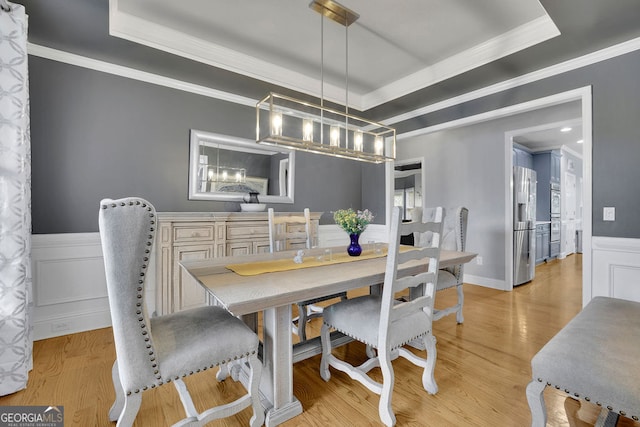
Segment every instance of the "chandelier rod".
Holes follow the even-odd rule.
[[[321,60],[321,94],[320,104],[321,108],[320,113],[320,141],[324,142],[324,79],[324,20],[325,16],[322,14],[320,14],[321,26]]]
[[[345,25],[345,131],[350,127],[348,126],[349,122],[349,70],[348,72],[349,67],[348,54],[349,50],[348,35],[348,25]],[[346,143],[347,149],[349,144],[348,130],[345,134]]]

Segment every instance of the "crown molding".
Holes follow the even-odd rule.
[[[317,78],[313,78],[286,68],[224,47],[123,12],[118,9],[118,0],[110,0],[109,34],[121,38],[202,63],[300,92],[316,97],[320,96],[321,81]],[[337,103],[344,103],[346,89],[324,82],[323,95],[326,100]],[[355,93],[349,93],[349,100],[350,106],[360,110],[361,96]]]
[[[118,0],[109,0],[109,34],[114,36],[236,73],[284,87],[316,97],[320,97],[321,80],[291,70],[282,66],[247,55],[129,14],[119,9]],[[349,106],[360,111],[364,111],[399,97],[439,82],[559,35],[561,33],[547,14],[492,39],[450,57],[434,65],[425,68],[369,93],[349,92]],[[337,103],[345,103],[345,88],[324,82],[323,95],[325,99]]]
[[[497,93],[567,72],[636,51],[640,49],[640,37],[639,37],[601,50],[492,85],[438,102],[401,114],[379,121],[388,126],[397,123]],[[239,104],[254,107],[259,100],[245,97],[199,85],[194,84],[102,61],[97,60],[35,44],[27,43],[28,53],[31,55],[107,73],[189,92],[196,94]]]
[[[575,151],[569,147],[568,147],[564,145],[560,149],[569,153],[575,157],[579,159],[581,159],[583,158],[583,154]]]
[[[192,93],[251,107],[256,107],[257,100],[199,85],[139,70],[110,63],[39,45],[34,44],[27,42],[27,48],[28,54],[39,57],[64,63],[110,74],[154,84]]]
[[[404,140],[417,136],[436,132],[447,129],[457,128],[495,119],[510,115],[523,113],[536,110],[543,107],[549,107],[576,100],[580,100],[591,93],[591,87],[588,86],[580,88],[574,89],[525,102],[500,108],[477,114],[423,128],[419,128],[402,134],[398,134],[396,138],[398,142]],[[587,130],[583,129],[585,135]]]
[[[363,96],[363,110],[368,109],[429,86],[491,62],[547,40],[560,35],[560,31],[547,14],[499,36],[457,54],[369,93]]]
[[[551,66],[473,91],[419,108],[405,113],[379,121],[388,126],[407,120],[477,99],[514,88],[520,86],[574,70],[632,52],[640,49],[640,37],[639,37],[592,53],[556,64]]]

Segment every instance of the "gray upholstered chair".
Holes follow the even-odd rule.
[[[456,317],[457,323],[462,324],[464,320],[463,313],[464,296],[463,287],[463,276],[464,264],[461,264],[444,268],[439,271],[437,291],[446,289],[456,286],[458,300],[457,304],[443,309],[435,309],[434,314],[434,320],[438,320],[445,316],[455,313]],[[465,206],[447,210],[447,216],[444,221],[442,239],[441,249],[459,251],[465,251],[468,217],[468,210]],[[429,245],[429,233],[420,233],[414,235],[415,246]],[[428,208],[423,211],[423,219],[426,220],[432,218],[436,208]]]
[[[308,250],[312,248],[310,212],[308,208],[304,208],[303,215],[296,215],[276,216],[273,208],[268,208],[268,216],[270,247],[271,252],[278,252],[283,250],[302,249]],[[346,292],[342,292],[297,303],[298,311],[299,315],[292,319],[293,324],[292,329],[294,333],[298,335],[301,341],[307,340],[306,331],[306,325],[308,320],[322,316],[323,308],[314,304],[324,301],[336,298],[346,299]]]
[[[394,426],[396,421],[391,402],[394,380],[392,360],[398,355],[423,368],[422,385],[428,393],[437,393],[437,387],[434,376],[436,357],[436,340],[432,333],[433,310],[440,252],[440,239],[444,209],[438,208],[433,222],[417,222],[401,223],[399,207],[394,207],[392,219],[386,268],[382,295],[366,295],[339,302],[325,308],[323,325],[321,331],[322,353],[320,375],[327,382],[330,378],[330,366],[346,373],[352,378],[360,382],[371,391],[380,395],[379,415],[385,425]],[[373,353],[368,360],[357,367],[344,360],[338,359],[332,352],[330,336],[332,328],[377,350],[377,357]],[[400,237],[410,232],[433,232],[432,246],[418,248],[400,252]],[[403,347],[413,340],[420,340],[427,350],[427,359],[423,358]],[[417,262],[421,265],[429,267],[421,272],[413,270],[409,273],[398,273],[399,267],[408,262]],[[381,369],[383,380],[382,384],[372,379],[367,373],[378,365]],[[413,298],[408,301],[397,301],[394,296],[408,288],[412,290]]]
[[[264,413],[259,398],[258,390],[262,366],[258,358],[258,337],[240,320],[221,307],[207,306],[152,318],[147,315],[144,297],[150,256],[156,232],[155,208],[148,202],[137,197],[117,200],[103,199],[100,204],[99,225],[104,260],[109,301],[116,351],[116,358],[112,372],[116,398],[108,416],[120,426],[131,426],[138,412],[144,391],[172,382],[178,391],[186,413],[186,418],[174,425],[201,426],[212,420],[233,415],[253,405],[253,414],[249,424],[254,427],[263,425]],[[250,371],[246,394],[232,402],[198,413],[182,378],[236,360],[246,361]]]

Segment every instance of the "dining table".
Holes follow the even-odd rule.
[[[260,385],[261,400],[265,410],[265,426],[270,427],[278,425],[302,413],[302,405],[293,393],[293,363],[321,353],[320,337],[315,337],[294,345],[292,337],[292,305],[298,302],[365,287],[378,290],[384,281],[386,262],[386,246],[366,249],[359,257],[349,257],[344,247],[323,248],[307,250],[302,255],[297,250],[197,260],[185,260],[180,262],[183,269],[205,289],[209,304],[221,305],[234,315],[242,317],[255,328],[257,324],[257,313],[262,312],[262,354],[263,368]],[[441,250],[439,268],[470,262],[475,257],[476,253],[445,250]],[[424,262],[412,261],[400,266],[399,273],[414,274],[427,268]],[[334,345],[342,345],[352,340],[336,331],[330,336]]]

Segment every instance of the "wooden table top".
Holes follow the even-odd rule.
[[[285,251],[272,254],[266,253],[253,255],[217,258],[197,261],[181,261],[182,267],[200,283],[218,302],[235,315],[247,314],[339,292],[383,283],[386,264],[386,257],[363,259],[354,258],[353,262],[323,265],[322,266],[248,276],[242,276],[226,268],[228,264],[248,263],[287,258],[293,258],[297,251]],[[478,254],[465,252],[441,250],[440,268],[470,262]],[[420,263],[413,261],[405,265],[402,269],[414,269]],[[345,251],[344,247],[331,248],[335,251]],[[426,269],[423,264],[419,269]]]

